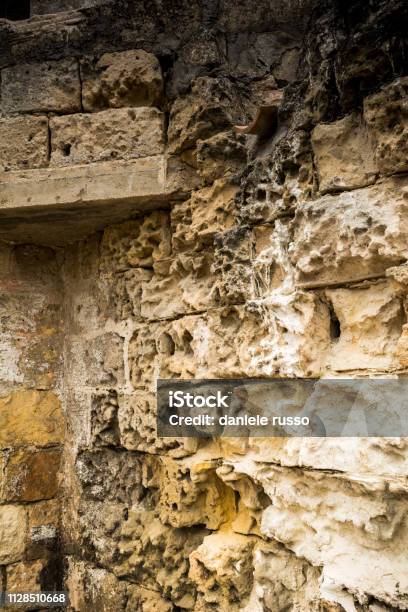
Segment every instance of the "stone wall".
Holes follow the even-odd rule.
[[[155,434],[155,384],[157,378],[316,377],[405,377],[407,362],[407,111],[406,42],[402,35],[408,19],[405,2],[258,2],[254,2],[156,3],[138,7],[123,0],[15,24],[0,24],[1,83],[0,160],[1,309],[0,314],[0,441],[1,445],[0,576],[7,588],[45,588],[62,580],[69,591],[71,612],[102,611],[370,611],[408,609],[407,444],[404,438],[160,440]],[[249,123],[260,105],[282,98],[277,123],[262,137],[238,135],[233,125]]]

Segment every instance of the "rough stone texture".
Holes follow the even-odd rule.
[[[294,222],[294,240],[291,246],[292,260],[296,268],[297,280],[304,285],[313,286],[351,282],[382,275],[387,267],[403,262],[408,254],[406,248],[407,240],[406,211],[407,204],[406,191],[407,187],[405,178],[395,179],[374,186],[334,196],[326,196],[309,203],[298,209]]]
[[[68,59],[60,62],[51,61],[40,63],[23,64],[9,68],[4,68],[1,72],[2,87],[1,92],[1,108],[4,113],[19,112],[43,112],[50,111],[64,113],[81,111],[80,98],[80,83],[77,61]]]
[[[106,108],[157,106],[161,99],[163,88],[163,80],[159,62],[155,56],[141,49],[127,51],[120,53],[106,53],[97,61],[85,60],[81,64],[82,86],[82,100],[84,111],[90,111],[101,110]]]
[[[0,172],[11,170],[35,168],[45,167],[48,163],[48,122],[46,117],[17,117],[0,120]]]
[[[11,505],[2,505],[0,508],[0,562],[3,565],[16,562],[22,558],[24,550],[26,525],[27,521],[26,511],[23,506]]]
[[[50,392],[30,391],[17,391],[0,399],[0,447],[4,448],[12,446],[29,445],[46,446],[60,443],[63,439],[63,420],[59,401],[55,394]]]
[[[2,70],[2,122],[40,122],[46,112],[51,126],[51,168],[14,167],[0,176],[0,235],[15,244],[0,244],[0,566],[0,582],[69,588],[72,611],[124,611],[365,612],[408,609],[407,561],[407,494],[408,442],[403,438],[157,438],[155,419],[157,378],[221,377],[320,377],[329,394],[331,378],[405,377],[408,364],[406,182],[406,74],[408,7],[403,0],[328,2],[323,0],[193,1],[138,3],[119,0],[24,21],[0,23],[0,63]],[[234,125],[250,125],[259,107],[277,97],[281,99],[275,123],[263,127],[262,136],[235,134]],[[69,0],[36,2],[37,13],[74,7]],[[8,147],[10,163],[26,147],[17,140]],[[64,449],[60,464],[63,425],[60,404],[66,419]],[[360,398],[368,406],[373,399],[369,392]],[[56,488],[59,464],[62,487]]]
[[[366,98],[364,102],[364,118],[372,130],[375,140],[375,159],[381,173],[392,174],[399,172],[404,172],[408,171],[407,158],[408,126],[407,114],[408,102],[408,80],[406,77],[397,80],[386,86],[379,92]]]
[[[374,183],[376,172],[376,167],[374,163],[374,153],[372,139],[368,130],[357,115],[350,115],[338,121],[330,124],[319,124],[312,133],[312,144],[319,181],[319,188],[322,193],[354,189]]]
[[[128,159],[158,155],[162,153],[164,148],[163,135],[163,119],[160,112],[155,109],[142,108],[138,109],[123,109],[103,111],[95,114],[78,114],[55,118],[50,121],[51,137],[51,165],[81,164],[116,159]]]

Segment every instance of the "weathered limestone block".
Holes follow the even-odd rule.
[[[192,454],[196,451],[198,444],[197,439],[191,438],[157,438],[156,412],[156,396],[152,393],[141,392],[139,390],[131,395],[119,395],[119,403],[118,418],[120,433],[120,438],[121,446],[129,450],[155,453],[165,452],[174,456],[181,457]]]
[[[269,498],[265,495],[261,486],[245,475],[237,472],[227,463],[223,463],[216,471],[218,477],[229,487],[235,491],[235,495],[236,515],[231,523],[231,527],[234,532],[244,535],[261,535],[260,530],[262,511],[268,506],[270,502]],[[224,455],[228,456],[228,452],[223,447]],[[271,447],[269,452],[273,453]]]
[[[312,143],[319,183],[320,192],[325,193],[359,188],[373,183],[376,176],[376,168],[374,162],[374,152],[372,136],[361,118],[354,114],[329,124],[320,124],[312,131]]]
[[[189,577],[196,584],[197,592],[197,602],[194,609],[198,611],[204,611],[215,608],[221,612],[226,612],[230,610],[238,611],[244,606],[251,590],[253,579],[253,572],[252,557],[255,538],[239,535],[227,530],[222,530],[204,538],[203,542],[190,556],[190,566]]]
[[[213,290],[214,286],[214,277],[212,271],[212,257],[210,253],[205,252],[192,255],[186,254],[180,254],[173,259],[161,260],[154,263],[154,271],[151,279],[146,282],[142,282],[141,301],[141,317],[148,319],[155,319],[168,318],[197,311],[202,311],[216,305],[216,297]]]
[[[144,486],[148,488],[157,488],[158,494],[158,503],[157,508],[160,520],[164,523],[176,528],[189,527],[200,525],[212,530],[218,529],[222,523],[228,522],[235,514],[235,497],[232,489],[226,486],[215,473],[216,463],[211,461],[198,458],[191,458],[178,461],[167,457],[159,457],[151,456],[144,462]]]
[[[408,257],[407,241],[408,237],[407,213],[408,207],[407,191],[408,187],[406,179],[389,179],[378,185],[335,196],[327,195],[314,202],[308,203],[297,209],[293,226],[294,240],[291,250],[292,261],[296,268],[298,282],[302,285],[310,286],[331,285],[381,276],[387,268],[402,262]]]
[[[136,503],[143,495],[142,484],[142,458],[135,453],[124,451],[116,451],[109,449],[93,451],[84,451],[77,456],[75,467],[75,473],[81,488],[82,495],[85,500],[108,501],[118,503]]]
[[[262,531],[264,535],[282,542],[299,557],[303,557],[316,566],[322,566],[323,585],[327,581],[333,589],[344,589],[356,594],[361,601],[373,596],[386,605],[406,608],[408,601],[408,584],[405,570],[407,558],[406,551],[408,536],[405,523],[406,511],[405,507],[406,485],[402,483],[384,496],[389,485],[382,479],[340,475],[265,465],[258,468],[256,478],[263,486],[272,503],[264,512],[262,523]]]
[[[59,400],[53,392],[25,391],[16,391],[7,396],[0,399],[0,448],[17,447],[25,445],[46,446],[62,443],[64,436],[64,422]]]
[[[130,268],[137,267],[151,267],[154,261],[168,257],[171,251],[170,238],[170,228],[168,214],[159,210],[139,219],[111,226],[104,231],[101,246],[101,271],[106,272],[112,272],[125,271]]]
[[[124,384],[123,346],[124,340],[120,335],[114,332],[107,332],[94,337],[85,339],[81,337],[76,336],[71,339],[67,349],[72,357],[70,364],[71,373],[73,382],[78,386],[120,386]]]
[[[197,250],[202,250],[213,244],[214,238],[217,232],[224,231],[232,227],[235,223],[235,198],[238,188],[228,181],[222,179],[215,182],[213,186],[194,192],[189,200],[174,206],[171,213],[172,239],[173,250],[177,252]]]
[[[129,345],[129,364],[132,383],[135,389],[155,391],[155,378],[213,378],[282,375],[312,375],[320,372],[328,345],[329,331],[329,319],[328,310],[315,295],[308,294],[291,294],[284,296],[278,295],[275,300],[255,301],[246,306],[234,306],[212,310],[203,315],[189,316],[166,323],[151,323],[138,327]],[[311,336],[305,336],[306,329]]]
[[[182,98],[177,98],[170,111],[170,120],[168,134],[170,152],[177,153],[186,149],[193,148],[199,139],[203,140],[212,136],[216,133],[231,127],[234,121],[239,115],[237,96],[229,82],[210,77],[199,77],[194,83],[190,94]]]
[[[340,612],[345,609],[341,607],[325,607],[320,597],[319,586],[320,571],[309,564],[302,558],[298,558],[277,542],[259,543],[255,546],[253,558],[254,571],[253,586],[248,604],[243,608],[244,612],[289,610],[317,612]]]
[[[30,560],[49,556],[53,552],[55,552],[59,543],[60,527],[60,499],[54,499],[52,500],[42,501],[28,505],[28,527],[25,557]]]
[[[364,118],[372,130],[375,140],[375,159],[381,174],[394,174],[400,172],[406,172],[408,168],[407,156],[408,150],[408,77],[403,77],[386,86],[377,93],[366,98],[364,102]]]
[[[83,561],[79,561],[70,556],[67,559],[68,563],[67,574],[67,587],[70,595],[69,610],[73,612],[81,612],[87,609],[97,610],[101,612],[110,612],[114,610],[121,612],[126,609],[126,583],[118,580],[112,573],[100,568],[95,567],[90,564]]]
[[[45,167],[48,163],[48,122],[47,117],[22,116],[20,117],[14,117],[0,120],[0,172],[12,170]]]
[[[326,292],[340,325],[340,336],[334,340],[328,359],[329,368],[339,371],[366,369],[385,369],[398,367],[398,360],[396,356],[397,344],[402,333],[402,328],[405,318],[401,297],[390,282],[379,282],[373,285],[350,289],[335,289]]]
[[[114,610],[118,612],[151,612],[155,610],[162,612],[171,612],[173,608],[172,603],[162,597],[159,593],[131,583],[118,579],[110,572],[83,561],[79,561],[72,557],[68,557],[67,584],[70,595],[70,605],[68,609],[72,612],[81,612],[86,609],[97,610],[101,612],[110,612]]]
[[[47,583],[45,578],[46,574],[45,570],[47,563],[45,560],[38,560],[28,561],[12,564],[7,567],[7,590],[11,592],[19,592],[23,591],[30,592],[37,592],[51,589],[54,585]],[[32,607],[30,606],[24,606],[25,609]]]
[[[23,64],[2,69],[1,74],[2,87],[1,94],[1,108],[4,113],[19,112],[45,112],[49,111],[65,113],[80,112],[81,108],[80,95],[80,81],[77,61],[68,59],[59,61],[49,61],[42,63]]]
[[[242,170],[247,160],[247,153],[243,137],[237,136],[231,132],[221,132],[205,140],[198,141],[197,146],[196,160],[198,172],[205,184],[210,184],[220,178],[230,176],[235,174]]]
[[[118,404],[118,399],[116,391],[109,391],[102,394],[93,394],[91,401],[91,441],[93,446],[119,446]]]
[[[6,501],[17,501],[30,502],[45,499],[49,499],[53,497],[57,494],[59,482],[58,475],[61,458],[61,452],[52,450],[40,451],[21,450],[11,453],[6,464],[4,474],[4,484],[1,498]]]
[[[122,524],[121,533],[120,554],[124,556],[125,560],[115,568],[115,574],[133,581],[155,591],[159,591],[162,597],[172,601],[173,605],[189,609],[194,608],[195,598],[195,590],[193,582],[188,578],[189,566],[189,556],[202,542],[208,531],[199,526],[186,529],[175,529],[161,523],[151,511],[144,511],[135,507],[129,511],[129,519]]]
[[[85,111],[95,111],[107,108],[116,108],[128,106],[140,107],[157,106],[161,99],[163,87],[163,79],[159,62],[155,56],[140,49],[121,52],[104,54],[96,63],[91,60],[83,60],[81,64],[81,71],[83,87],[82,92],[83,107]]]
[[[27,518],[25,506],[11,505],[0,505],[0,564],[4,565],[9,563],[13,563],[22,559],[25,547],[25,543],[27,524]]]
[[[257,224],[267,222],[272,222],[277,218],[293,214],[298,206],[309,200],[315,191],[315,173],[310,136],[308,132],[301,130],[289,133],[283,139],[284,146],[277,149],[274,156],[255,160],[247,170],[244,186],[237,199],[240,218],[244,224]]]
[[[158,155],[164,151],[163,116],[157,109],[149,108],[125,108],[121,109],[103,111],[93,114],[78,114],[60,117],[55,117],[50,120],[51,140],[51,165],[82,164],[99,161],[105,161],[113,159],[128,159]]]
[[[133,268],[114,275],[104,275],[100,282],[101,290],[102,294],[107,294],[109,314],[115,320],[123,321],[124,319],[131,318],[137,320],[141,320],[142,295],[143,287],[148,285],[152,278],[153,274],[153,270],[144,268]]]

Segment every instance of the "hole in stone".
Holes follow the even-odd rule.
[[[262,188],[258,188],[257,191],[256,199],[259,201],[263,202],[266,201],[267,193],[266,195],[266,190]]]
[[[330,337],[332,341],[337,341],[340,337],[341,333],[341,329],[340,322],[338,318],[333,309],[331,309],[330,314]]]
[[[62,145],[62,152],[65,157],[67,157],[70,155],[71,151],[71,144],[69,143]]]
[[[30,0],[3,0],[0,5],[0,18],[4,18],[15,21],[29,19],[30,17]]]

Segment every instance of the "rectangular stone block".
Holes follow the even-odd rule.
[[[112,53],[104,53],[96,63],[95,58],[84,58],[81,63],[82,97],[84,111],[96,111],[108,108],[157,106],[160,100],[163,89],[163,79],[159,60],[153,55],[141,49],[133,49],[127,51]]]
[[[55,496],[58,490],[58,474],[61,458],[61,452],[57,450],[41,451],[20,450],[12,453],[8,458],[5,469],[4,484],[2,495],[3,500],[10,501],[30,502],[45,499],[49,499]]]
[[[164,151],[164,131],[163,116],[161,112],[153,108],[125,108],[108,110],[92,114],[79,114],[60,117],[55,117],[50,120],[51,140],[51,165],[83,164],[99,161],[106,161],[116,159],[128,159],[152,156],[160,154]]]
[[[340,120],[329,124],[320,124],[312,131],[312,144],[315,162],[319,180],[319,188],[321,193],[333,192],[363,187],[373,183],[376,176],[376,166],[374,162],[374,152],[373,139],[368,128],[364,123],[362,118],[355,115],[349,115]]]
[[[45,167],[48,163],[48,121],[47,117],[28,116],[20,116],[0,120],[0,172],[11,170],[36,168]]]
[[[81,108],[81,98],[79,72],[77,60],[68,59],[60,61],[50,61],[39,63],[22,64],[2,69],[1,74],[1,109],[4,113],[25,112],[57,112],[61,113],[80,112]]]
[[[375,145],[375,159],[380,172],[387,175],[408,171],[408,77],[403,77],[382,88],[379,92],[368,97],[364,101],[364,117],[373,134]]]
[[[290,249],[292,262],[296,269],[296,279],[299,285],[311,287],[337,284],[378,277],[384,274],[387,268],[405,261],[408,256],[408,180],[402,177],[392,179],[374,186],[345,193],[335,196],[325,196],[313,202],[307,203],[298,208],[292,227],[294,238]]]
[[[386,370],[398,367],[398,360],[396,354],[398,343],[402,333],[402,328],[405,318],[401,296],[392,282],[386,281],[359,288],[335,289],[326,292],[326,296],[330,301],[339,323],[339,329],[328,356],[328,368],[339,371],[374,369]]]
[[[180,252],[185,251],[200,250],[213,244],[215,234],[230,228],[235,224],[236,216],[236,209],[234,198],[238,191],[237,187],[224,179],[220,179],[212,186],[194,192],[188,201],[174,205],[171,214],[171,222],[173,235],[172,244],[174,251]]]
[[[162,211],[156,211],[141,218],[113,225],[105,229],[101,244],[101,254],[100,269],[105,274],[114,273],[138,267],[151,267],[155,261],[168,257],[171,252],[169,214]]]
[[[24,554],[27,523],[27,518],[25,506],[11,505],[0,505],[0,564],[3,565],[21,560]]]
[[[170,322],[147,323],[138,327],[129,345],[129,364],[132,383],[135,389],[154,391],[156,378],[222,378],[272,376],[279,374],[283,376],[296,376],[315,375],[320,371],[329,341],[329,320],[328,309],[314,295],[299,293],[286,296],[283,308],[281,295],[275,302],[265,299],[252,302],[247,306],[234,306],[214,309],[205,314],[186,316]]]
[[[64,437],[64,422],[59,401],[55,393],[38,391],[24,390],[16,391],[5,397],[0,398],[0,448],[19,447],[25,445],[34,445],[40,447],[62,443]]]

